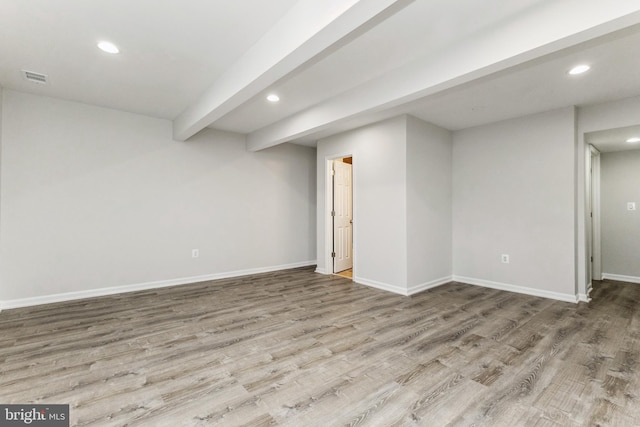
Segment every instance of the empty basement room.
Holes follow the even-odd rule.
[[[634,1],[526,0],[322,0],[156,1],[0,0],[0,426],[536,426],[640,426],[640,135],[640,4]]]

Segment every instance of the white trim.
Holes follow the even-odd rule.
[[[409,289],[399,286],[359,277],[354,277],[354,282],[363,285],[405,296],[410,296],[424,291],[433,288],[449,283],[453,280],[452,276],[449,276],[441,278],[410,287]]]
[[[601,183],[600,152],[592,145],[590,145],[590,166],[592,170],[590,184],[590,197],[591,207],[593,214],[593,230],[591,233],[593,252],[592,279],[597,280],[601,280],[602,276],[601,236],[601,214],[600,210],[601,204]]]
[[[329,274],[326,270],[325,268],[321,268],[317,267],[315,271],[315,273],[324,274],[322,275],[327,275]]]
[[[150,282],[128,285],[73,292],[55,294],[43,296],[0,301],[0,310],[32,306],[60,302],[118,294],[180,285],[184,285],[207,281],[230,278],[242,276],[316,265],[315,260],[275,266],[257,268],[205,275]]]
[[[577,303],[578,301],[578,295],[570,294],[566,294],[532,288],[515,285],[496,282],[480,279],[458,276],[454,275],[453,280],[457,282],[485,287],[495,289],[524,294],[552,299],[566,302]]]
[[[406,288],[394,285],[387,284],[385,283],[363,278],[359,277],[354,277],[354,281],[355,283],[383,290],[408,297],[408,293]]]
[[[578,301],[581,302],[590,302],[591,300],[591,299],[588,294],[578,294]]]
[[[453,276],[448,276],[441,278],[437,279],[417,285],[408,288],[408,295],[413,295],[427,290],[433,288],[449,283],[453,280]]]
[[[592,282],[589,282],[587,285],[586,295],[585,293],[578,293],[578,301],[581,302],[589,302],[592,300],[590,296],[590,294],[592,291]]]
[[[333,202],[332,167],[334,158],[325,157],[325,213],[324,211],[325,219],[325,264],[324,269],[328,274],[332,274],[334,269],[332,256],[333,246],[333,235],[332,218],[331,214]]]
[[[640,284],[640,277],[622,275],[607,273],[602,273],[602,278],[617,281],[627,282]]]

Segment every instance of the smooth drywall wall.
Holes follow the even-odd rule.
[[[1,301],[176,279],[303,263],[315,260],[315,174],[315,148],[285,145],[255,153],[246,152],[244,136],[205,130],[187,142],[172,141],[171,122],[88,105],[5,90],[3,110],[1,181],[0,261],[2,288]],[[199,249],[199,258],[192,258],[192,249]]]
[[[602,153],[600,163],[600,192],[602,267],[604,275],[628,276],[640,282],[640,150]],[[628,210],[626,205],[631,202],[636,204],[636,210]]]
[[[455,277],[480,284],[514,290],[523,289],[527,292],[569,300],[575,299],[574,230],[574,178],[575,112],[573,108],[563,109],[454,132],[453,161],[453,268]],[[510,264],[501,263],[501,254],[510,255]]]
[[[450,279],[452,271],[452,134],[448,131],[410,116],[407,120],[407,280],[409,289],[422,287],[437,282]]]
[[[406,133],[406,115],[320,140],[317,147],[317,221],[318,225],[317,248],[318,270],[329,274],[332,270],[330,254],[330,225],[327,206],[330,201],[327,197],[328,182],[327,163],[330,159],[353,155],[354,239],[354,280],[401,293],[406,293]]]
[[[2,129],[2,125],[3,113],[2,115],[3,107],[3,88],[4,87],[0,86],[0,223],[1,221],[2,204],[1,189],[1,180],[2,172],[1,174],[2,166],[2,136],[3,134]],[[0,301],[2,301],[4,296],[4,287],[2,281],[1,266],[0,262]],[[1,226],[0,228],[0,243],[2,240]]]

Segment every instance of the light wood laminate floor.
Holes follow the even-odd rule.
[[[353,271],[352,269],[348,269],[337,273],[334,273],[342,277],[349,278],[353,279]]]
[[[359,285],[341,277],[317,275],[310,267],[225,280],[0,312],[0,403],[70,403],[72,425],[123,426],[287,425],[294,426],[374,425],[379,426],[640,426],[640,285],[606,282],[596,283],[592,302],[577,305],[456,283],[452,283],[407,298]]]

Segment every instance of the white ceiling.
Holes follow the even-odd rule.
[[[600,38],[489,76],[421,100],[406,107],[405,112],[451,130],[455,130],[568,106],[585,106],[640,95],[640,30],[630,33],[626,32]],[[568,75],[567,71],[575,65],[588,63],[593,67],[586,74],[575,76]]]
[[[138,0],[0,0],[0,85],[11,89],[67,99],[173,120],[247,50],[295,4],[297,0],[240,0],[182,0],[178,1]],[[20,69],[47,74],[51,83],[45,86],[37,85],[22,79]],[[95,43],[105,38],[119,46],[121,53],[114,56],[98,51]]]
[[[283,102],[276,105],[269,105],[264,102],[265,94],[261,93],[239,108],[214,123],[213,127],[244,133],[249,133],[282,119],[296,112],[310,107],[405,65],[412,61],[436,52],[444,46],[448,46],[500,21],[538,1],[532,0],[511,1],[497,0],[457,0],[453,8],[451,0],[415,1],[351,42],[302,71],[272,86],[268,91],[278,93]]]
[[[198,131],[206,126],[248,134],[248,146],[257,149],[288,141],[312,145],[317,138],[397,114],[408,113],[448,129],[455,130],[570,105],[587,105],[640,95],[640,3],[632,0],[587,1],[581,0],[455,0],[185,0],[179,1],[125,0],[0,0],[0,85],[7,88],[61,98],[169,119]],[[21,68],[49,75],[49,85],[38,85],[21,79]],[[106,55],[94,46],[100,39],[109,39],[121,48],[119,55]],[[582,76],[570,77],[565,72],[579,61],[592,64],[592,70]],[[273,105],[264,99],[267,93],[278,92],[282,102]]]
[[[601,152],[609,152],[635,150],[640,149],[640,142],[634,143],[625,142],[631,138],[640,138],[640,123],[639,125],[606,130],[587,133],[585,136],[585,141],[593,145]]]

